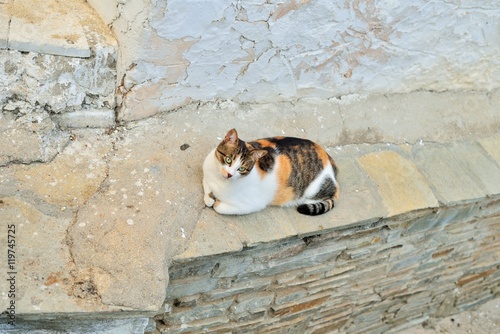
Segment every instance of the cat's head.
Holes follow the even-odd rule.
[[[220,171],[223,178],[235,180],[244,177],[250,173],[254,166],[257,160],[267,154],[267,150],[254,149],[238,138],[237,130],[233,129],[227,133],[225,137],[215,150],[215,154],[216,158],[220,164]]]

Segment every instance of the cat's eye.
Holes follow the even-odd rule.
[[[225,159],[224,160],[227,165],[230,165],[232,163],[232,159],[229,157],[225,157]]]
[[[238,173],[239,171],[241,173],[246,171],[246,168],[244,167],[239,167],[238,169]]]

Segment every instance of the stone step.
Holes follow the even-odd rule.
[[[0,111],[0,128],[4,135],[0,141],[0,164],[15,162],[27,163],[35,161],[50,161],[59,150],[68,143],[69,136],[59,128],[76,127],[110,127],[114,125],[116,74],[116,66],[118,47],[114,37],[92,8],[83,0],[58,1],[54,0],[2,0],[0,4]],[[32,124],[33,135],[27,134],[19,138],[19,133],[26,132],[26,124]],[[27,154],[33,145],[40,148],[36,154]]]
[[[37,2],[16,0],[6,5],[7,9],[7,13],[3,13],[2,17],[2,26],[7,28],[3,34],[2,40],[6,39],[6,49],[57,55],[63,56],[88,58],[91,54],[90,48],[85,35],[84,29],[76,12],[53,9],[64,9],[56,2],[47,2],[48,6],[37,6]]]

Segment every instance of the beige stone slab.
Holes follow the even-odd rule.
[[[59,155],[51,162],[44,164],[38,164],[27,166],[22,166],[15,174],[20,183],[19,188],[31,191],[40,198],[51,204],[57,205],[63,208],[76,206],[84,204],[90,197],[96,193],[100,185],[107,176],[107,165],[102,157],[112,149],[109,143],[98,142],[99,145],[89,145],[89,142],[82,138],[77,137],[66,149],[63,153]]]
[[[496,162],[500,167],[500,134],[497,135],[492,137],[486,138],[479,140],[479,142],[482,146],[487,152]]]
[[[186,141],[186,137],[176,138],[174,127],[179,127],[179,121],[168,125],[156,119],[142,122],[140,127],[132,123],[126,131],[118,130],[105,142],[114,141],[114,150],[107,157],[108,172],[98,191],[79,208],[77,219],[68,230],[68,235],[72,240],[72,252],[79,273],[83,274],[101,268],[95,276],[94,283],[103,303],[143,310],[157,310],[162,304],[168,277],[168,266],[172,257],[184,250],[183,245],[191,235],[204,207],[200,173],[201,154],[196,145],[188,141],[192,145],[186,151],[180,148]],[[123,134],[127,138],[119,139]],[[154,134],[154,138],[147,135]]]
[[[69,140],[69,134],[63,131],[58,131],[57,126],[46,111],[39,113],[33,113],[20,116],[13,113],[5,112],[0,116],[0,155],[0,166],[12,162],[30,163],[34,161],[43,162],[52,160],[57,153],[66,145]]]
[[[358,159],[361,165],[371,178],[377,185],[379,192],[382,197],[383,201],[389,212],[389,216],[393,216],[399,214],[415,210],[439,206],[438,202],[424,178],[415,165],[410,161],[393,151],[384,151],[366,154]]]
[[[450,152],[452,152],[462,164],[466,168],[471,172],[468,174],[484,191],[489,197],[500,193],[500,168],[498,164],[485,153],[481,146],[475,143],[461,143],[450,146]],[[492,140],[490,143],[492,144],[490,149],[493,155],[500,153],[500,140]]]
[[[445,205],[452,205],[472,201],[485,196],[485,192],[480,187],[476,181],[470,175],[471,171],[444,145],[437,145],[428,144],[415,147],[413,160],[425,177],[431,186],[438,200]]]
[[[9,35],[9,48],[15,50],[74,57],[90,57],[90,49],[82,27],[76,18],[69,13],[65,15],[57,13],[52,13],[42,20],[28,21],[22,17],[12,16],[11,21]]]

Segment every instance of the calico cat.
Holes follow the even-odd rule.
[[[241,215],[259,211],[269,205],[288,206],[296,206],[300,213],[308,215],[320,215],[334,208],[334,199],[338,199],[339,189],[336,178],[337,174],[337,168],[334,161],[323,148],[309,140],[291,137],[277,137],[261,139],[250,142],[245,142],[238,138],[237,130],[231,129],[220,144],[208,154],[203,164],[203,177],[204,199],[206,206],[213,207],[215,211],[221,214]]]

